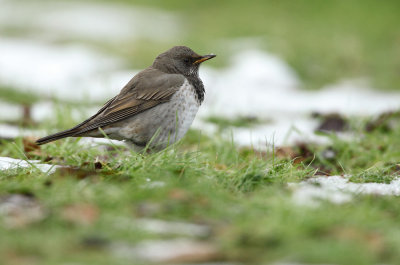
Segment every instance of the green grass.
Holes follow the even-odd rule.
[[[282,57],[295,71],[302,81],[302,86],[307,89],[317,88],[349,78],[363,78],[369,81],[374,88],[400,90],[400,51],[399,46],[400,32],[398,28],[400,17],[397,13],[400,8],[400,2],[395,0],[381,2],[373,0],[360,1],[289,1],[258,0],[246,2],[238,1],[211,1],[207,0],[197,1],[181,1],[175,0],[167,1],[119,0],[117,4],[157,8],[171,12],[179,17],[183,30],[178,40],[157,42],[146,39],[139,39],[114,42],[72,39],[65,38],[59,39],[55,38],[52,44],[66,45],[72,43],[83,43],[99,51],[126,59],[126,66],[142,69],[150,65],[156,55],[175,45],[188,45],[200,53],[215,52],[219,59],[208,62],[210,66],[219,67],[228,65],[233,54],[248,47],[240,41],[249,37],[259,47]],[[0,97],[24,102],[31,101],[29,97],[15,97],[16,93],[5,88],[0,88]],[[30,35],[27,29],[19,28],[1,32],[6,36],[23,38]]]
[[[25,105],[31,105],[39,101],[39,96],[31,92],[23,92],[18,90],[18,89],[11,87],[0,86],[0,99],[7,102]]]
[[[213,51],[218,54],[219,60],[210,63],[215,65],[228,60],[236,50],[230,49],[230,40],[244,38],[258,38],[261,47],[278,54],[282,57],[292,66],[303,81],[305,88],[317,88],[347,78],[366,78],[372,82],[373,86],[379,89],[400,89],[400,78],[398,74],[400,67],[399,30],[400,18],[397,11],[400,7],[400,2],[393,0],[382,2],[373,0],[361,1],[289,1],[266,1],[260,0],[244,2],[240,1],[162,1],[120,0],[120,2],[133,5],[151,6],[175,12],[181,16],[186,33],[176,44],[186,44],[201,52]],[[135,45],[134,49],[125,50],[133,59],[135,55],[141,56],[141,45]],[[148,44],[142,47],[147,50]]]
[[[23,159],[27,157],[61,165],[68,165],[75,169],[58,171],[50,176],[33,168],[2,171],[0,177],[0,197],[10,194],[30,194],[46,208],[46,214],[44,219],[21,228],[9,228],[0,224],[0,249],[2,264],[20,264],[18,260],[32,260],[39,264],[63,264],[67,263],[102,264],[126,264],[126,260],[113,254],[109,247],[117,243],[133,245],[147,239],[163,239],[177,237],[150,233],[134,227],[118,224],[122,220],[134,223],[136,218],[148,218],[204,224],[211,228],[212,233],[199,239],[206,242],[213,242],[218,248],[223,260],[243,262],[247,264],[264,264],[275,261],[288,261],[310,263],[345,264],[397,264],[400,260],[397,250],[400,246],[398,222],[400,217],[400,201],[398,197],[371,196],[358,195],[350,202],[339,206],[326,202],[317,208],[298,207],[294,203],[286,183],[299,181],[312,177],[319,167],[328,170],[333,174],[352,174],[351,181],[387,183],[397,176],[397,164],[400,159],[400,133],[398,120],[392,121],[390,129],[364,132],[365,122],[359,122],[351,126],[356,138],[345,141],[331,135],[332,145],[312,145],[293,147],[300,160],[278,157],[273,151],[239,148],[215,134],[212,138],[192,129],[180,144],[159,153],[145,155],[134,153],[122,147],[111,147],[106,150],[92,147],[82,149],[77,139],[67,139],[43,146],[39,151],[24,153],[22,141],[2,141],[0,155]],[[67,206],[85,203],[99,210],[99,215],[88,225],[66,220],[62,213]],[[323,154],[326,149],[335,151],[335,157],[326,159]],[[163,182],[164,186],[148,187],[151,182]],[[95,164],[97,160],[101,161],[102,168],[96,169]],[[59,123],[69,127],[74,121]]]
[[[220,131],[234,127],[245,127],[249,128],[254,127],[258,125],[264,124],[269,121],[264,121],[254,116],[240,116],[232,118],[230,118],[219,116],[210,116],[206,118],[203,121],[213,124],[217,126]]]
[[[331,1],[306,0],[292,1],[257,0],[245,2],[236,0],[232,1],[225,0],[217,1],[204,0],[186,1],[173,0],[169,1],[154,0],[148,1],[139,0],[93,1],[127,5],[158,8],[178,15],[183,31],[176,41],[165,40],[157,42],[147,39],[139,39],[110,43],[106,41],[87,41],[87,44],[97,49],[125,58],[130,66],[141,69],[150,65],[155,56],[171,46],[180,44],[187,45],[201,53],[213,52],[218,54],[218,60],[213,60],[209,64],[215,66],[227,65],[233,53],[246,48],[242,43],[234,40],[253,39],[258,46],[282,57],[296,72],[303,82],[303,88],[317,88],[349,78],[364,78],[371,81],[372,86],[378,89],[400,89],[400,51],[399,46],[400,32],[398,28],[400,18],[397,12],[400,8],[400,2],[395,0],[382,2],[374,0],[342,1],[337,0]],[[6,35],[24,37],[29,33],[20,28],[2,32]],[[53,43],[67,44],[71,42],[83,43],[78,39],[63,38],[59,40],[55,39]]]
[[[178,236],[153,233],[126,224],[133,223],[139,218],[147,218],[203,224],[209,226],[213,232],[195,240],[216,244],[222,260],[250,264],[267,264],[278,261],[299,262],[310,264],[400,264],[400,230],[400,198],[396,196],[357,195],[352,201],[341,205],[324,202],[317,208],[299,207],[292,201],[292,192],[286,183],[303,181],[319,173],[351,175],[350,181],[358,183],[388,183],[399,176],[400,146],[400,123],[398,115],[389,115],[374,122],[366,131],[368,120],[350,119],[349,129],[353,137],[347,140],[328,134],[331,145],[306,144],[290,147],[290,155],[274,150],[259,150],[236,146],[220,135],[221,131],[228,131],[233,127],[249,127],[259,125],[261,121],[242,118],[228,119],[210,116],[208,120],[218,126],[219,132],[209,136],[192,129],[179,144],[159,153],[143,155],[135,153],[123,147],[83,148],[77,139],[68,139],[45,145],[31,152],[25,152],[22,139],[0,141],[0,155],[23,159],[27,158],[70,167],[48,175],[34,168],[21,168],[0,172],[0,208],[2,199],[11,194],[27,194],[44,207],[45,213],[42,220],[14,228],[7,227],[0,212],[0,264],[52,264],[114,264],[141,263],[116,256],[111,250],[112,246],[120,243],[131,246],[148,239],[170,239]],[[302,79],[306,88],[314,88],[346,78],[367,77],[379,88],[399,89],[399,30],[398,1],[293,1],[135,1],[119,0],[125,4],[148,6],[176,12],[185,22],[185,33],[179,44],[186,44],[201,52],[213,51],[218,54],[219,60],[209,62],[216,67],[226,65],[235,49],[230,48],[230,41],[242,37],[261,37],[261,47],[280,55],[293,67]],[[87,44],[128,59],[130,66],[141,68],[148,66],[156,54],[177,43],[158,43],[140,40],[112,45],[94,42]],[[56,128],[64,129],[74,125],[79,121],[71,115],[71,109],[79,109],[80,103],[60,101],[56,106],[56,119],[28,125],[51,132]],[[63,213],[68,206],[85,204],[99,213],[86,225],[76,220],[68,220]],[[37,96],[0,87],[0,99],[10,102],[25,105],[33,104],[41,99]],[[165,183],[152,188],[150,183]],[[81,40],[62,40],[67,43]],[[25,34],[23,30],[13,34]],[[326,156],[327,151],[335,155]]]

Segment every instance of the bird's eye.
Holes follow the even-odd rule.
[[[184,61],[185,63],[189,63],[190,61],[190,59],[189,58],[185,58]]]

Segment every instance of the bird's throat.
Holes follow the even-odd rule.
[[[194,88],[196,93],[197,99],[200,105],[204,100],[205,91],[204,86],[202,80],[197,76],[188,76],[185,78],[187,78],[189,82]]]

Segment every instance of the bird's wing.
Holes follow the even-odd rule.
[[[76,131],[74,135],[78,136],[97,128],[106,126],[130,117],[170,100],[174,93],[182,86],[185,81],[184,75],[174,74],[168,74],[152,68],[149,68],[141,72],[131,79],[125,87],[121,90],[120,94],[110,100],[94,115],[80,124],[74,127]]]

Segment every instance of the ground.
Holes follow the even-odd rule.
[[[244,5],[242,1],[120,1],[116,4],[105,1],[88,1],[84,3],[48,2],[18,5],[19,14],[14,13],[16,2],[3,0],[0,21],[0,52],[0,84],[0,263],[10,265],[41,264],[145,264],[154,263],[191,264],[398,264],[400,260],[400,196],[399,182],[400,158],[400,116],[398,112],[399,78],[394,69],[398,69],[398,1],[387,1],[384,5],[371,1],[344,3],[335,2],[251,1]],[[201,71],[207,89],[206,100],[193,127],[180,143],[158,153],[136,153],[117,142],[91,142],[86,139],[70,138],[39,147],[34,144],[35,138],[57,130],[71,127],[86,117],[117,92],[133,73],[149,65],[156,54],[175,44],[177,38],[197,51],[218,53],[218,57]],[[90,20],[109,15],[120,28],[124,23],[132,27],[120,31],[108,28],[111,24],[96,24],[101,30],[90,28]],[[138,18],[153,28],[161,21],[165,32],[155,37],[148,34],[149,28],[138,30],[135,26]],[[65,16],[53,18],[61,6]],[[241,94],[244,84],[248,84],[246,95]],[[76,14],[75,20],[67,19],[70,13]],[[350,85],[342,85],[341,81],[350,79]]]
[[[354,129],[354,140],[342,140],[332,136],[332,144],[328,146],[299,145],[286,153],[281,148],[271,152],[240,148],[218,137],[209,137],[192,130],[179,145],[156,154],[138,154],[119,146],[82,148],[77,139],[70,139],[38,148],[29,144],[29,140],[3,141],[1,156],[35,159],[57,165],[66,165],[68,168],[57,168],[54,174],[44,173],[34,167],[11,169],[2,172],[0,187],[2,194],[0,208],[6,222],[1,228],[0,247],[5,264],[65,264],[69,263],[124,264],[130,259],[137,259],[114,249],[122,244],[131,254],[138,243],[148,240],[170,240],[174,238],[185,238],[211,246],[212,250],[204,255],[194,252],[194,261],[220,260],[253,264],[277,261],[288,261],[310,263],[357,264],[396,263],[400,258],[396,250],[400,245],[398,223],[400,212],[398,196],[358,195],[341,205],[322,200],[320,206],[297,205],[288,183],[295,183],[321,174],[334,175],[352,175],[352,182],[363,183],[369,182],[388,183],[397,177],[399,154],[399,131],[397,127],[386,129],[386,123],[370,132],[365,131],[363,124]],[[165,222],[182,222],[200,225],[205,231],[186,233],[180,225],[177,232],[169,228],[159,230],[149,228],[154,220]],[[8,213],[4,202],[10,202],[17,194],[42,209],[31,217],[22,204],[22,210]],[[333,157],[324,158],[325,150],[333,150]],[[398,125],[398,120],[392,118],[391,123]]]

